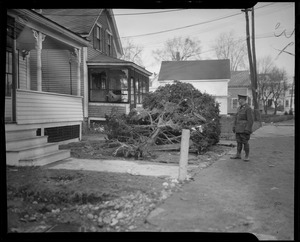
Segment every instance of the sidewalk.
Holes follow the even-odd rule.
[[[171,232],[246,232],[253,233],[259,240],[293,240],[294,236],[294,127],[291,121],[270,125],[266,125],[255,131],[250,139],[250,162],[230,159],[230,153],[224,156],[207,169],[199,170],[193,181],[184,185],[181,192],[175,193],[160,206],[151,212],[147,218],[148,224],[142,230]],[[231,153],[235,153],[234,147]]]

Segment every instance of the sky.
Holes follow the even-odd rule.
[[[122,44],[129,39],[135,44],[143,47],[143,51],[142,58],[144,67],[149,71],[153,73],[159,73],[161,63],[158,63],[153,57],[152,50],[161,49],[166,41],[180,36],[196,38],[201,41],[201,59],[216,59],[214,51],[212,47],[217,37],[222,33],[226,33],[233,31],[235,38],[246,38],[246,25],[245,14],[239,9],[169,9],[113,9],[119,34]],[[293,78],[295,65],[295,36],[294,32],[295,26],[295,2],[259,2],[254,6],[255,12],[255,36],[256,56],[257,60],[266,56],[270,56],[277,67],[284,68],[287,72],[290,81]],[[179,27],[181,29],[172,30]],[[156,33],[161,31],[164,33]]]

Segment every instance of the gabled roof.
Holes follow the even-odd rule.
[[[41,14],[53,21],[78,34],[82,35],[86,35],[90,33],[90,31],[94,25],[99,16],[102,11],[102,9],[42,9],[42,13]]]
[[[206,60],[184,61],[162,61],[161,68],[159,74],[158,81],[166,80],[196,80],[219,79],[230,79],[230,61],[226,59],[222,60]]]
[[[228,83],[228,87],[247,87],[251,86],[250,74],[249,71],[232,71],[231,73],[231,77],[229,82]]]
[[[129,61],[123,60],[116,58],[100,54],[92,58],[87,61],[87,64],[91,66],[93,65],[100,66],[110,65],[111,66],[129,66],[133,67],[138,70],[145,74],[145,75],[150,76],[153,74],[144,68],[134,63]]]
[[[41,14],[56,23],[82,36],[88,36],[91,32],[99,17],[104,9],[42,9]],[[107,9],[112,25],[112,31],[114,32],[115,38],[116,47],[122,56],[123,52],[122,45],[120,39],[118,31],[114,17],[112,9]]]

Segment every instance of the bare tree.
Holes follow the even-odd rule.
[[[201,59],[200,55],[201,49],[201,43],[197,38],[183,37],[175,37],[172,39],[168,39],[165,43],[163,47],[164,48],[154,50],[152,53],[153,53],[154,57],[157,61],[162,61],[183,60],[197,60]]]
[[[257,62],[257,73],[260,74],[266,74],[270,72],[273,68],[274,67],[274,63],[271,56],[269,55],[258,59]]]
[[[262,102],[263,107],[265,114],[267,114],[268,104],[268,100],[271,98],[272,94],[270,91],[271,84],[271,80],[269,75],[267,74],[260,74],[258,75],[259,85],[259,100],[263,101]]]
[[[288,88],[287,79],[287,74],[285,70],[286,69],[280,69],[276,67],[274,67],[271,72],[270,75],[271,83],[270,88],[270,92],[272,96],[272,99],[274,103],[275,108],[274,111],[274,115],[276,115],[279,103],[278,101],[283,97],[285,92]]]
[[[258,100],[261,100],[265,114],[267,114],[268,100],[270,98],[271,94],[269,91],[270,83],[270,77],[269,75],[274,67],[274,63],[271,56],[265,56],[263,57],[258,59],[257,62],[257,74],[258,72],[257,79],[258,91],[257,96]]]
[[[142,57],[143,47],[134,43],[132,40],[128,39],[123,43],[123,50],[124,54],[121,58],[121,59],[133,62],[141,66],[143,66]]]
[[[217,39],[216,40],[215,44],[212,46],[215,50],[216,57],[219,59],[229,59],[230,61],[230,67],[231,71],[236,71],[239,69],[245,69],[246,66],[245,61],[246,56],[247,52],[246,44],[243,39],[239,38],[240,39],[236,39],[234,35],[234,31],[233,31],[225,33],[221,33]]]

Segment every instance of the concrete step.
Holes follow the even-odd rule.
[[[6,150],[6,164],[9,165],[19,165],[19,161],[20,159],[24,159],[29,157],[33,157],[43,155],[51,152],[58,151],[58,144],[56,143],[51,144],[47,143],[45,144],[38,145],[36,146],[32,146],[15,149]]]
[[[20,139],[8,141],[6,143],[6,150],[14,150],[22,148],[31,146],[35,146],[47,143],[48,139],[48,136],[36,136],[32,138],[30,138]]]
[[[70,150],[58,150],[54,152],[47,153],[43,155],[38,156],[30,157],[24,159],[20,159],[19,164],[19,166],[41,166],[45,165],[58,161],[69,158],[70,156]]]
[[[12,141],[20,139],[36,137],[36,133],[37,129],[35,128],[31,129],[27,129],[17,130],[6,130],[5,134],[6,142],[8,141]]]

